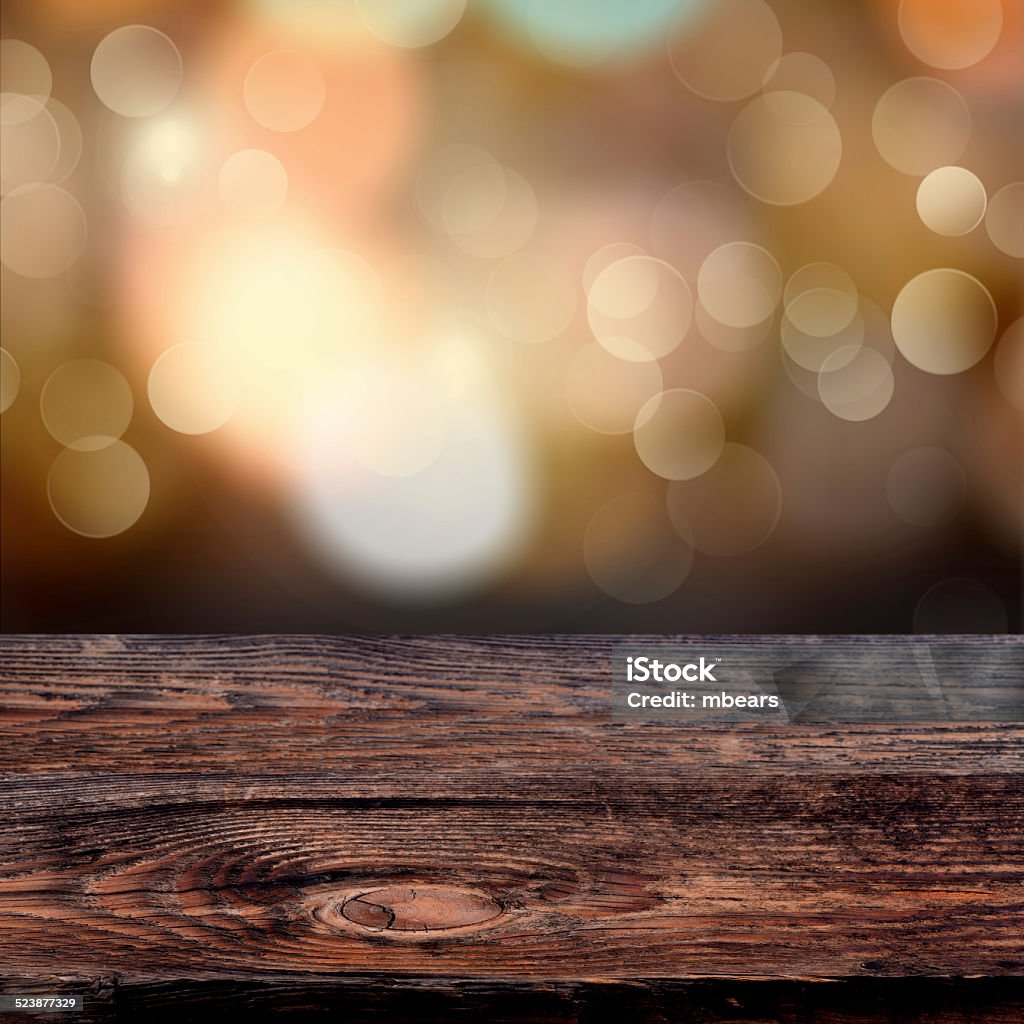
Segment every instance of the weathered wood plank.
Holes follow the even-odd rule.
[[[17,782],[0,852],[0,893],[9,963],[21,974],[55,961],[84,977],[105,969],[140,978],[171,969],[197,977],[232,977],[265,970],[439,975],[620,978],[706,976],[812,978],[890,975],[1001,975],[1024,969],[1020,925],[1024,917],[1024,882],[1019,825],[1024,819],[1024,781],[1016,776],[960,777],[936,783],[922,776],[660,780],[565,782],[507,778],[508,795],[453,786],[447,797],[421,797],[403,782],[390,796],[339,796],[334,776],[223,781],[198,777],[149,790],[149,778],[104,780],[130,795],[127,800],[66,801],[84,782],[55,775],[49,779],[49,809],[19,808]],[[494,900],[502,912],[450,935],[438,930],[401,934],[355,924],[341,912],[347,898],[395,884],[449,886]]]
[[[332,1010],[353,1019],[722,1020],[1016,1020],[1024,1011],[1024,747],[1021,727],[1004,725],[802,726],[654,726],[610,722],[607,677],[598,669],[609,638],[123,638],[5,638],[0,641],[0,951],[5,987],[94,992],[94,1019],[192,1019],[187,1014],[309,1019]]]
[[[88,637],[0,637],[0,770],[232,770],[242,762],[252,770],[298,772],[359,767],[368,785],[383,771],[403,771],[428,762],[436,767],[562,772],[577,766],[583,771],[699,771],[776,770],[797,773],[855,769],[859,772],[912,770],[945,774],[1024,770],[1024,725],[954,724],[744,726],[611,723],[609,710],[611,637],[353,638],[301,637]]]

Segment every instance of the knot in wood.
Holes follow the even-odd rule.
[[[493,899],[481,893],[461,888],[436,885],[393,886],[376,889],[350,897],[341,908],[342,915],[348,920],[366,929],[389,932],[426,933],[448,931],[478,926],[499,916],[502,912],[501,906]]]

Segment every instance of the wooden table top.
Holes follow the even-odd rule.
[[[314,1019],[376,1020],[1020,1021],[1024,1015],[1024,726],[1010,724],[692,725],[611,722],[609,706],[610,637],[349,638],[301,637],[6,637],[0,638],[0,991],[85,993],[85,1020]]]

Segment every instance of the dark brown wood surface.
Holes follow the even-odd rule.
[[[0,960],[3,992],[85,992],[88,1019],[223,1019],[858,1021],[1022,1020],[1024,1006],[1024,727],[980,724],[730,726],[612,723],[609,708],[610,638],[26,637],[0,637]]]

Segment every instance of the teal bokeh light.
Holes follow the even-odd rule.
[[[609,60],[634,58],[659,47],[668,35],[692,25],[712,0],[480,0],[480,6],[489,13],[519,41],[532,44],[542,55],[568,65],[585,66]]]

